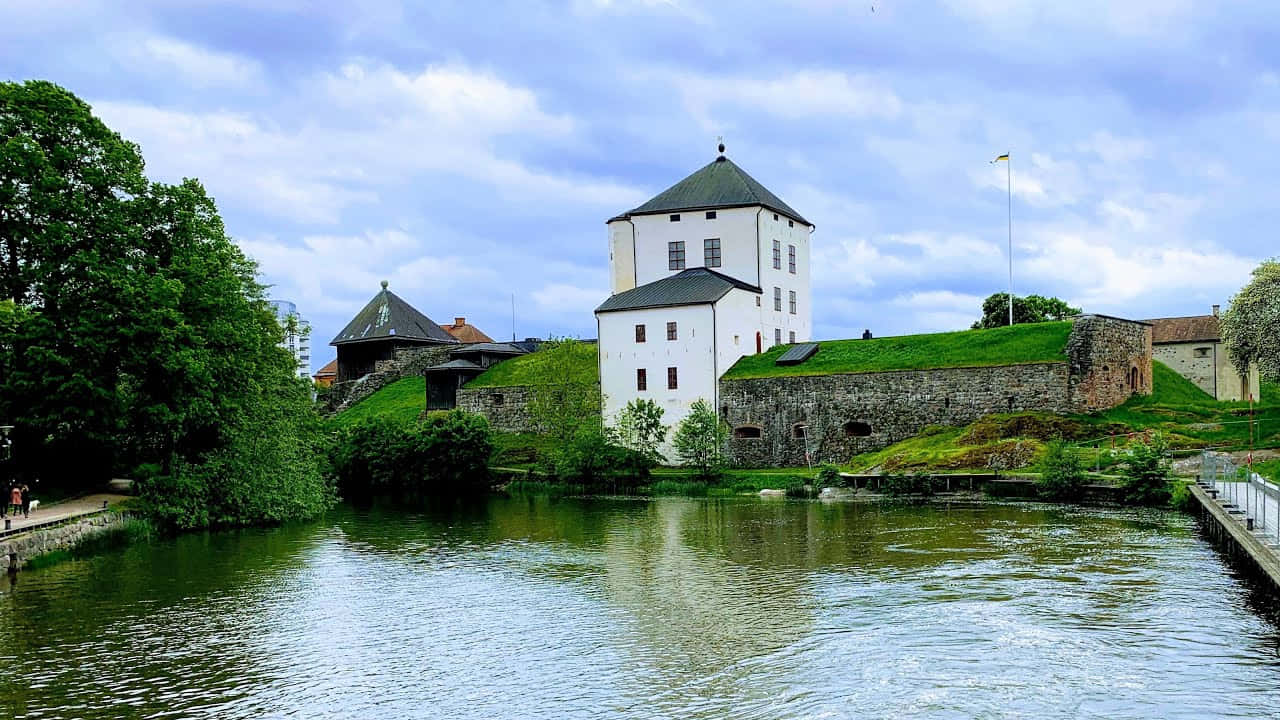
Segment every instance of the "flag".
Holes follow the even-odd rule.
[[[1001,161],[1009,161],[1009,153],[1004,154],[1000,155],[994,159],[991,163],[995,163]]]

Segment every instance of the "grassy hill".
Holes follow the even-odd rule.
[[[572,353],[565,367],[552,367],[548,352],[540,351],[513,358],[493,366],[467,384],[465,388],[504,387],[543,384],[550,378],[556,378],[562,382],[599,382],[598,357],[598,347],[596,343],[577,342],[572,345]]]
[[[425,378],[421,376],[402,378],[382,388],[329,420],[328,425],[333,429],[342,428],[375,417],[386,417],[400,421],[408,422],[416,420],[426,406],[425,387]]]
[[[878,338],[867,340],[837,340],[819,342],[819,352],[800,365],[778,366],[774,361],[792,346],[776,346],[761,354],[742,358],[724,376],[729,379],[857,373],[956,367],[990,366],[1065,361],[1064,349],[1073,323],[1062,321],[990,329]]]

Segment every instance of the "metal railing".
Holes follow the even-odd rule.
[[[1265,542],[1275,547],[1280,547],[1280,486],[1243,466],[1239,466],[1223,453],[1204,451],[1201,458],[1201,467],[1197,482],[1211,497],[1215,499],[1234,517]]]

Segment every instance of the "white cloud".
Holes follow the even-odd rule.
[[[262,66],[254,60],[230,53],[216,51],[190,44],[170,37],[148,36],[143,38],[129,37],[123,41],[118,51],[127,61],[144,63],[144,67],[151,66],[163,67],[176,74],[182,82],[199,87],[241,87],[257,85],[262,81]]]
[[[720,117],[732,118],[745,111],[765,113],[787,119],[833,117],[856,118],[894,118],[902,110],[902,103],[892,89],[873,75],[824,70],[804,70],[763,79],[754,75],[729,76],[693,75],[685,73],[672,73],[669,81],[679,88],[685,109],[707,129],[723,128],[732,124]]]

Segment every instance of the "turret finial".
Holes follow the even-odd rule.
[[[387,289],[389,284],[387,280],[382,280],[381,282],[381,286],[383,290]]]

